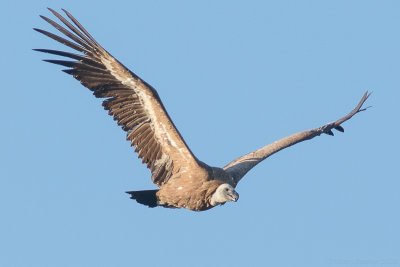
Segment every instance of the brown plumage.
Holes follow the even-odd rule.
[[[356,108],[346,116],[334,122],[315,129],[302,132],[289,136],[241,157],[226,165],[223,169],[209,166],[197,159],[190,150],[173,123],[165,109],[155,89],[148,84],[124,66],[99,45],[71,14],[63,10],[72,23],[53,10],[49,9],[65,26],[63,26],[48,18],[40,16],[68,38],[66,39],[46,31],[38,29],[35,30],[71,48],[81,54],[45,49],[34,49],[38,51],[69,58],[74,61],[56,60],[44,60],[48,62],[68,67],[64,72],[71,75],[92,91],[96,98],[104,98],[103,105],[108,112],[127,133],[127,139],[135,149],[138,155],[151,171],[153,183],[158,186],[159,190],[132,191],[128,192],[138,202],[150,207],[161,206],[175,208],[185,208],[197,211],[206,210],[229,201],[237,201],[238,195],[234,189],[241,178],[253,167],[266,158],[282,149],[302,141],[311,139],[323,133],[333,135],[332,128],[343,132],[342,123],[361,111],[366,110],[361,107],[370,94],[366,92]]]

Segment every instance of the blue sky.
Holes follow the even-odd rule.
[[[400,1],[129,1],[104,1],[6,1],[0,11],[2,28],[2,74],[0,200],[0,266],[361,266],[400,266],[399,164],[400,34]],[[32,48],[61,49],[61,45],[33,31],[33,27],[52,30],[38,15],[52,16],[46,7],[68,9],[109,52],[157,89],[170,115],[193,152],[209,165],[222,166],[239,156],[292,133],[319,126],[343,116],[353,108],[366,90],[374,91],[367,103],[373,107],[343,124],[346,133],[319,137],[282,151],[257,166],[238,185],[239,201],[201,213],[160,208],[150,209],[131,200],[123,191],[155,188],[150,179],[150,174],[126,141],[123,133],[101,107],[101,101],[58,67],[41,61],[52,56],[35,53]]]

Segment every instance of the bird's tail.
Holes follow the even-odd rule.
[[[152,208],[157,206],[158,204],[157,205],[158,200],[156,194],[159,190],[143,190],[139,191],[130,191],[126,192],[126,193],[131,195],[130,199],[134,199],[139,203],[145,205]]]

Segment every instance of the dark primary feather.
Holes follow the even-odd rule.
[[[63,38],[51,33],[40,29],[34,28],[34,30],[43,34],[61,43],[70,47],[71,48],[80,52],[85,52],[83,53],[89,54],[89,51],[82,47],[72,42],[67,40],[68,39]]]
[[[339,126],[336,126],[333,128],[341,132],[344,132],[344,128],[342,126],[338,125]]]
[[[109,115],[113,117],[127,134],[127,138],[144,163],[151,169],[153,182],[159,186],[167,182],[171,176],[174,164],[171,155],[167,155],[167,158],[161,158],[166,151],[162,151],[162,144],[154,131],[151,119],[144,109],[143,103],[134,88],[122,83],[103,62],[102,59],[110,60],[120,65],[106,50],[105,51],[71,14],[63,10],[72,22],[71,23],[53,10],[49,9],[68,29],[46,17],[40,16],[46,21],[69,39],[69,40],[49,32],[39,29],[33,29],[83,54],[76,54],[62,51],[46,49],[33,49],[36,51],[73,59],[73,61],[63,60],[44,60],[47,62],[64,66],[69,68],[63,71],[71,75],[92,91],[95,96],[99,98],[106,98],[103,103],[104,108],[109,111]],[[136,81],[147,88],[141,90],[149,90],[157,100],[165,113],[165,117],[169,118],[160,101],[157,92],[150,86],[126,68],[122,70]],[[118,68],[123,67],[122,63]]]
[[[334,135],[333,131],[329,129],[330,130],[328,130],[325,132],[324,133],[329,135],[334,136]]]

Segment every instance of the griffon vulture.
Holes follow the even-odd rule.
[[[190,150],[170,118],[162,103],[156,90],[123,65],[103,48],[95,40],[69,12],[63,9],[69,21],[53,10],[49,9],[64,25],[64,27],[49,18],[40,16],[47,22],[68,38],[64,38],[40,29],[33,29],[77,51],[77,54],[73,53],[46,49],[33,49],[38,51],[72,59],[72,61],[60,60],[46,60],[44,61],[68,67],[63,71],[71,75],[86,87],[92,91],[95,97],[104,99],[103,106],[108,112],[127,133],[126,139],[134,146],[138,155],[151,171],[151,179],[159,190],[132,191],[126,192],[139,203],[152,207],[160,206],[172,208],[184,208],[196,211],[203,211],[231,201],[238,201],[239,195],[234,189],[242,177],[257,164],[278,151],[303,141],[311,139],[322,134],[333,135],[332,128],[343,132],[342,123],[348,120],[361,111],[366,110],[362,106],[370,94],[366,92],[356,107],[346,116],[321,127],[293,134],[238,158],[229,163],[223,168],[211,167],[196,158]]]

